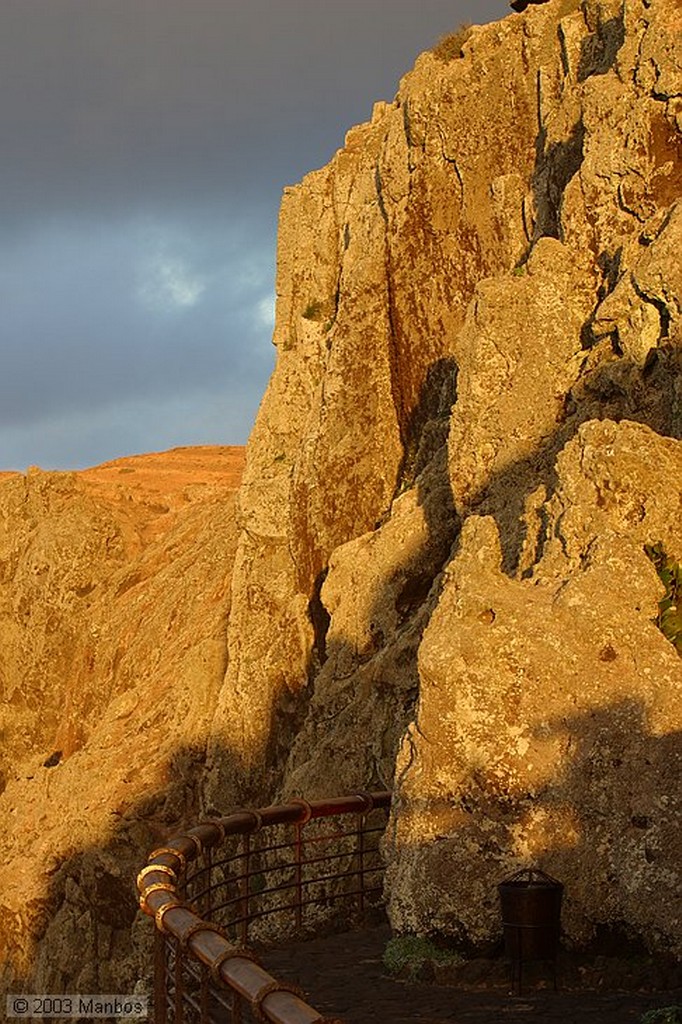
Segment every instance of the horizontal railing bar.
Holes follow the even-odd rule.
[[[303,866],[322,862],[326,860],[336,860],[348,857],[357,856],[358,852],[357,848],[320,854],[314,857],[303,856],[298,862],[294,861],[278,864],[254,867],[237,875],[232,875],[218,883],[223,885],[245,879],[244,878],[275,871],[285,871],[291,869],[297,862]],[[364,856],[370,856],[374,854],[380,855],[380,849],[377,845],[364,848]],[[252,858],[257,854],[270,851],[256,851],[251,854]],[[223,866],[221,861],[213,865],[214,868]],[[198,876],[193,876],[192,881]]]
[[[313,802],[297,800],[256,810],[242,809],[219,819],[203,822],[181,835],[172,836],[163,848],[153,851],[137,879],[142,910],[154,917],[162,935],[175,938],[176,943],[167,942],[162,962],[158,960],[157,979],[167,1011],[168,1024],[180,1024],[175,1012],[187,1007],[187,1024],[196,1016],[204,1024],[222,1017],[221,1006],[231,1020],[244,999],[247,1015],[276,1024],[320,1024],[322,1015],[257,965],[248,951],[228,940],[226,933],[209,920],[203,920],[186,900],[205,900],[202,911],[213,918],[217,912],[237,906],[241,916],[226,923],[229,933],[241,924],[240,937],[245,940],[249,921],[295,910],[299,925],[302,908],[352,901],[362,897],[380,896],[383,887],[363,884],[382,872],[382,864],[372,863],[380,854],[380,846],[367,846],[368,837],[384,829],[368,822],[371,811],[390,807],[389,792],[363,793]],[[295,841],[262,846],[257,839],[234,854],[210,865],[199,860],[204,852],[233,837],[258,835],[264,827],[298,825]],[[302,831],[310,821],[352,815],[356,817],[355,827]],[[287,879],[293,868],[297,874],[296,880],[270,885],[257,892],[248,892],[250,880],[259,875],[268,879],[279,873]],[[261,900],[296,889],[298,899],[292,904],[256,909]],[[282,851],[296,851],[293,863],[265,867],[257,861]],[[229,891],[237,883],[243,887],[238,896],[214,907],[211,897],[223,888]],[[333,881],[354,885],[345,892],[323,893],[314,891]],[[332,865],[359,857],[361,866],[333,873]],[[327,865],[324,874],[305,878],[306,869]],[[229,877],[212,885],[212,871],[223,869]],[[248,869],[235,876],[229,874],[238,860]],[[344,850],[322,852],[322,845],[337,846],[348,843]],[[231,992],[232,1004],[220,997],[220,986]],[[197,962],[210,969],[215,981],[210,982]],[[307,848],[314,856],[301,855]]]
[[[309,887],[327,881],[361,876],[379,872],[381,868],[376,868],[355,869],[334,874],[329,874],[310,879],[305,879],[300,882],[301,887]],[[295,881],[278,886],[267,887],[256,892],[249,892],[249,900],[255,900],[265,895],[279,892],[284,892],[298,887],[299,882]],[[237,895],[213,907],[215,911],[235,905],[244,901],[243,895]]]
[[[227,816],[202,823],[189,830],[186,834],[173,837],[168,841],[168,847],[177,849],[189,860],[195,859],[197,852],[194,839],[198,839],[203,847],[215,846],[227,835],[251,834],[258,831],[265,825],[290,824],[302,824],[314,819],[340,816],[351,813],[366,814],[377,808],[387,808],[390,803],[390,793],[383,791],[367,794],[359,794],[311,802],[302,801],[264,807],[256,810],[238,810]]]
[[[190,830],[185,838],[195,834],[205,846],[214,845],[220,840],[220,828],[224,829],[226,835],[254,833],[263,825],[289,824],[303,823],[308,820],[339,816],[350,813],[368,813],[377,808],[387,808],[390,803],[390,792],[382,791],[365,795],[358,794],[307,803],[303,801],[265,807],[252,811],[241,810],[222,818],[215,819],[215,823],[204,823]],[[207,836],[211,829],[215,833]],[[250,822],[253,828],[247,827]]]
[[[367,836],[372,834],[383,833],[384,828],[377,826],[373,826],[366,829],[355,829],[350,831],[335,833],[328,833],[318,836],[302,836],[302,842],[304,846],[346,838],[357,838],[361,835]],[[239,852],[221,860],[217,860],[209,866],[197,868],[192,874],[188,876],[188,881],[192,881],[201,875],[209,872],[213,869],[223,867],[244,859],[244,852]],[[281,850],[295,850],[297,844],[293,841],[285,843],[254,847],[251,854],[263,855]]]
[[[255,869],[224,881],[218,881],[200,890],[193,889],[191,895],[192,901],[198,902],[222,889],[235,887],[239,882],[259,877],[266,878],[269,874],[278,873],[293,872],[296,868],[296,863],[261,869]],[[308,859],[301,862],[302,868],[335,860],[340,860],[358,856],[356,851]],[[269,886],[265,888],[249,892],[249,897],[257,897],[265,893],[293,887],[297,882],[286,881],[276,886]],[[312,885],[320,881],[343,876],[339,874],[315,875],[300,880],[301,885]],[[370,874],[383,871],[383,864],[369,864],[365,863],[362,868],[355,869],[357,874]],[[364,850],[364,857],[368,858],[373,853],[379,853],[377,849]],[[238,902],[244,898],[243,894],[236,894],[231,902]],[[222,905],[228,905],[229,901]]]
[[[383,892],[382,886],[362,889],[355,889],[344,893],[328,894],[324,896],[323,901],[313,898],[294,903],[249,913],[248,917],[236,917],[230,921],[228,928],[242,923],[246,920],[250,921],[258,918],[294,910],[300,905],[302,907],[320,905],[321,902],[329,903],[344,899],[348,899],[362,894],[366,896]]]
[[[301,863],[303,867],[310,865],[319,864],[328,861],[344,859],[358,856],[358,850],[344,851],[331,854],[323,854],[316,857],[308,858],[302,858]],[[371,849],[364,849],[364,856],[367,857],[374,853],[379,853],[378,849]]]
[[[202,890],[193,890],[192,899],[197,900],[221,888],[233,885],[241,881],[257,877],[264,877],[276,872],[294,871],[297,865],[293,863],[252,869],[238,876],[234,876],[226,880],[218,881]],[[313,858],[305,858],[300,861],[301,868],[313,865],[358,856],[357,850],[326,854]],[[383,869],[383,865],[365,865],[364,872],[379,871]],[[378,848],[370,848],[364,850],[364,857],[367,858],[379,853]],[[312,884],[319,879],[331,876],[318,876],[303,880],[303,884]],[[270,890],[261,890],[249,895],[258,895],[263,891],[272,891]]]
[[[232,874],[209,887],[197,890],[196,886],[202,876],[210,875],[216,868],[222,868],[231,861],[220,861],[187,877],[187,884],[194,886],[194,898],[201,894],[207,893],[217,886],[224,886],[237,883],[243,879],[279,871],[283,872],[293,869],[297,862],[294,860],[280,864],[256,866],[238,874]],[[338,860],[358,855],[357,847],[344,850],[324,853],[314,857],[302,857],[300,861],[301,866],[312,865],[326,861]],[[363,854],[366,858],[374,855],[381,856],[380,846],[369,845],[364,848]],[[273,852],[269,849],[252,851],[251,858],[257,855]],[[243,855],[233,860],[245,860]],[[303,842],[302,847],[310,844]],[[290,849],[295,850],[293,844]]]

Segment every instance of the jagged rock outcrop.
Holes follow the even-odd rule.
[[[504,572],[500,530],[492,516],[471,515],[464,524],[457,553],[445,570],[440,598],[419,648],[419,710],[404,740],[397,766],[397,796],[388,852],[390,864],[388,886],[394,923],[402,931],[442,931],[481,945],[500,935],[496,883],[522,866],[538,864],[567,883],[563,927],[574,943],[588,943],[599,924],[679,955],[679,773],[682,766],[682,710],[680,657],[652,620],[662,585],[644,549],[654,536],[670,551],[679,546],[680,492],[669,483],[682,480],[682,445],[639,424],[607,421],[585,423],[557,458],[558,483],[552,496],[539,510],[544,522],[542,553],[527,576],[513,578]]]
[[[136,905],[133,879],[148,850],[163,840],[169,829],[200,814],[199,783],[211,711],[225,671],[231,566],[236,542],[234,497],[243,464],[243,450],[198,448],[126,459],[78,473],[48,473],[35,469],[0,480],[0,729],[2,733],[0,815],[2,854],[0,861],[0,977],[3,989],[51,992],[129,992],[147,980],[152,933]]]
[[[476,946],[498,935],[496,884],[510,870],[533,863],[556,873],[566,885],[565,933],[580,945],[605,928],[679,954],[679,796],[681,659],[655,623],[663,587],[644,546],[661,543],[670,559],[682,560],[680,513],[682,424],[681,131],[680,10],[675,0],[547,0],[421,56],[391,104],[376,104],[371,123],[353,129],[330,164],[285,193],[281,210],[275,339],[279,358],[251,439],[235,526],[230,472],[202,496],[200,484],[134,490],[122,464],[94,476],[32,473],[0,480],[0,688],[3,752],[0,960],[6,982],[57,991],[131,991],[142,977],[151,928],[136,912],[131,879],[147,850],[181,820],[285,793],[321,794],[394,783],[395,801],[386,844],[389,912],[397,931],[444,932]]]
[[[679,766],[679,702],[682,662],[654,623],[663,588],[642,546],[662,540],[670,557],[682,558],[679,506],[682,405],[680,244],[682,240],[680,12],[674,0],[552,0],[470,32],[457,59],[444,61],[445,48],[421,56],[391,104],[377,104],[371,123],[355,128],[330,164],[285,193],[281,211],[275,337],[279,358],[252,436],[239,506],[241,533],[236,560],[229,636],[230,662],[214,720],[215,736],[230,727],[242,772],[222,768],[219,748],[212,754],[208,799],[233,791],[266,800],[279,789],[311,795],[393,781],[397,755],[396,797],[388,848],[390,915],[397,930],[441,930],[477,944],[492,936],[496,885],[507,870],[533,862],[556,870],[567,886],[566,932],[577,943],[587,942],[599,926],[625,929],[653,948],[671,948],[679,919],[674,864],[680,853],[674,769]]]

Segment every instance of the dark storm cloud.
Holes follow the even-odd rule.
[[[3,158],[5,212],[29,216],[52,204],[101,209],[103,203],[201,202],[211,195],[239,192],[259,202],[263,186],[284,184],[310,169],[309,153],[326,162],[352,123],[369,115],[373,99],[391,99],[401,74],[408,70],[416,54],[465,16],[483,21],[506,12],[500,2],[478,3],[446,0],[240,0],[3,0],[0,10],[0,115],[5,143]]]
[[[3,145],[0,191],[0,466],[81,464],[163,444],[243,441],[271,366],[270,321],[277,209],[282,187],[329,160],[350,126],[369,117],[375,99],[390,99],[418,53],[463,20],[484,21],[507,14],[505,3],[458,0],[131,0],[2,0],[0,7],[0,129]]]
[[[92,409],[114,395],[153,400],[207,382],[211,388],[254,386],[270,368],[269,350],[260,344],[270,325],[259,309],[271,290],[271,270],[268,253],[258,250],[242,231],[220,221],[209,231],[187,233],[153,222],[108,222],[105,234],[95,244],[86,225],[54,224],[9,251],[6,263],[0,265],[4,344],[0,385],[0,427],[51,414],[63,406]],[[239,327],[238,345],[229,345],[228,326]],[[32,382],[29,398],[22,382]]]

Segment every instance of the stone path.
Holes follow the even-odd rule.
[[[294,944],[261,955],[265,967],[276,976],[297,983],[307,992],[310,1004],[330,1017],[339,1016],[349,1024],[441,1024],[448,1021],[457,1024],[604,1024],[636,1024],[645,1010],[682,1002],[682,991],[663,992],[572,990],[560,987],[556,993],[550,988],[530,987],[521,995],[510,995],[508,968],[499,964],[477,983],[470,978],[468,988],[396,980],[387,975],[382,965],[382,954],[389,935],[386,925]],[[539,986],[543,980],[538,973],[535,980]]]

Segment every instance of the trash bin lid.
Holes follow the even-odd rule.
[[[538,887],[559,888],[563,889],[563,884],[548,874],[539,869],[533,868],[528,868],[519,871],[499,883],[498,888],[501,889],[507,886],[522,887]]]

